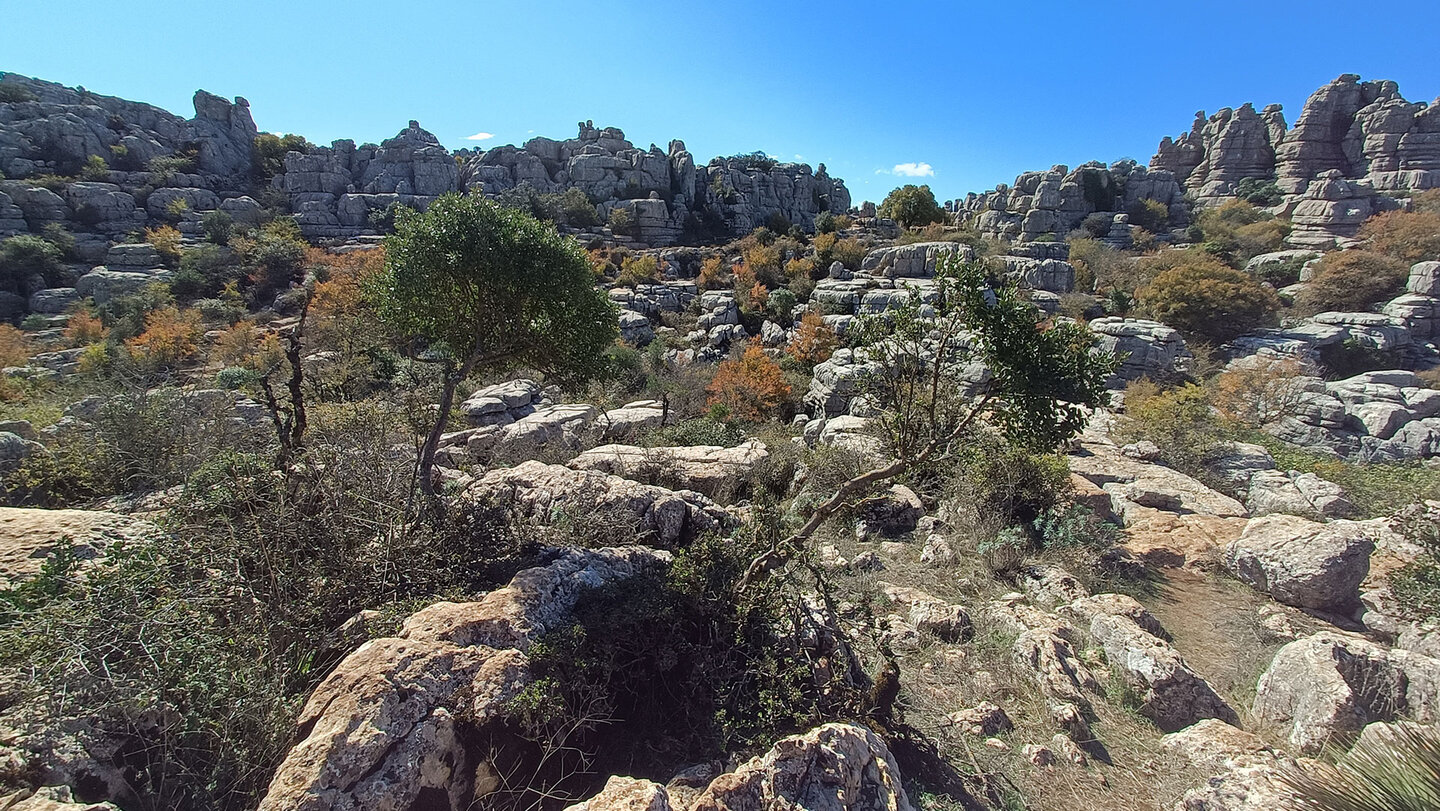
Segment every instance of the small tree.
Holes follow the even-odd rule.
[[[751,341],[739,358],[728,359],[720,364],[712,381],[706,388],[709,406],[721,406],[731,417],[746,422],[759,423],[778,415],[789,399],[791,391],[778,364],[767,355],[757,342]]]
[[[881,217],[892,219],[901,225],[907,227],[946,222],[946,214],[938,204],[928,185],[916,186],[911,183],[890,192],[877,210]]]
[[[1086,423],[1086,409],[1106,403],[1104,383],[1114,367],[1114,358],[1094,351],[1095,339],[1086,327],[1067,322],[1046,326],[1040,311],[1011,284],[990,288],[983,265],[964,262],[953,252],[939,261],[933,298],[922,305],[918,296],[883,314],[865,317],[852,324],[856,352],[879,370],[865,385],[865,393],[880,412],[878,421],[892,459],[846,480],[810,514],[801,527],[752,561],[736,588],[740,590],[799,556],[809,538],[826,520],[876,486],[917,467],[943,463],[965,447],[980,430],[997,433],[1016,446],[1032,450],[1051,450],[1078,433]]]
[[[422,446],[419,461],[420,486],[427,495],[434,495],[434,459],[441,435],[446,431],[457,385],[478,368],[499,369],[523,365],[569,381],[586,380],[604,368],[604,353],[618,334],[615,308],[594,284],[594,275],[582,246],[526,213],[498,207],[482,198],[451,193],[440,197],[423,213],[402,210],[397,218],[396,233],[386,239],[386,267],[371,288],[382,318],[400,334],[421,344],[446,367],[437,420]]]

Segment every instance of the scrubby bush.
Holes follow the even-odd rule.
[[[103,157],[96,155],[89,155],[81,166],[80,175],[81,180],[103,182],[109,180],[109,166]]]
[[[150,313],[146,318],[144,332],[125,343],[131,350],[139,353],[146,363],[153,368],[171,367],[193,356],[198,348],[198,343],[203,331],[199,313],[192,309],[181,310],[173,306]]]
[[[29,337],[21,330],[9,324],[0,323],[0,368],[27,365],[30,356],[34,350]]]
[[[1429,211],[1421,212],[1391,211],[1373,216],[1361,226],[1359,237],[1369,240],[1370,250],[1396,259],[1409,265],[1417,262],[1440,259],[1440,212]]]
[[[292,134],[280,136],[270,133],[261,133],[254,137],[252,157],[252,168],[257,179],[264,181],[284,171],[284,158],[287,153],[293,151],[308,154],[314,147],[303,136]]]
[[[37,100],[37,96],[27,88],[21,86],[17,84],[0,82],[0,103],[23,103]]]
[[[1129,205],[1126,210],[1131,225],[1137,226],[1153,233],[1163,232],[1167,230],[1169,219],[1169,208],[1158,201],[1147,198],[1141,198]]]
[[[218,209],[205,213],[201,219],[201,229],[205,236],[206,240],[216,245],[226,245],[230,239],[234,225],[233,217],[226,212]]]
[[[792,227],[790,220],[782,212],[776,211],[771,214],[766,221],[766,225],[770,230],[776,234],[788,234]]]
[[[38,274],[45,279],[47,286],[55,286],[63,270],[61,250],[49,241],[39,236],[23,233],[0,242],[0,289],[12,292],[22,291],[29,277]]]
[[[611,209],[608,218],[608,225],[612,232],[622,235],[631,235],[635,234],[636,224],[634,218],[629,209],[617,206]]]
[[[1242,200],[1231,200],[1219,206],[1202,210],[1191,227],[1191,238],[1202,243],[1204,250],[1237,267],[1242,267],[1252,256],[1279,250],[1290,230],[1290,224],[1269,214]]]
[[[293,218],[279,218],[262,225],[253,235],[232,238],[231,245],[244,265],[251,288],[249,295],[254,302],[267,301],[294,281],[303,267],[307,245]]]
[[[1146,440],[1154,443],[1170,465],[1190,475],[1204,478],[1208,477],[1207,463],[1229,438],[1230,433],[1212,408],[1209,395],[1204,388],[1191,383],[1165,390],[1147,379],[1130,383],[1125,392],[1125,415],[1119,430],[1120,439],[1129,442]]]
[[[1401,293],[1408,277],[1408,265],[1399,260],[1373,252],[1354,250],[1326,254],[1317,265],[1315,276],[1296,297],[1296,307],[1304,313],[1309,314],[1330,311],[1356,312],[1369,310],[1377,304],[1388,300]]]
[[[784,416],[783,412],[790,404],[791,387],[785,382],[783,371],[764,351],[756,340],[748,343],[740,356],[721,363],[706,390],[709,396],[708,403],[712,410],[718,408],[723,416],[744,422],[757,423]]]
[[[855,238],[845,238],[837,241],[831,249],[832,261],[840,261],[845,268],[852,270],[859,270],[865,258],[869,251],[864,244]]]
[[[658,279],[658,260],[653,254],[636,254],[625,258],[622,263],[621,271],[616,280],[616,286],[633,287],[638,284],[647,284],[656,283]]]
[[[1098,292],[1113,289],[1132,293],[1155,275],[1143,273],[1135,259],[1099,240],[1087,237],[1073,237],[1069,239],[1070,251],[1069,260],[1076,269],[1076,290],[1083,292]]]
[[[63,334],[67,343],[72,347],[81,347],[96,343],[104,340],[109,332],[100,319],[94,315],[87,309],[80,309],[70,315],[67,319]]]
[[[1274,181],[1261,178],[1244,178],[1238,184],[1236,190],[1236,197],[1243,201],[1255,206],[1264,207],[1274,206],[1283,200],[1284,196],[1282,191]]]
[[[163,225],[156,228],[147,228],[144,232],[144,240],[153,247],[168,267],[175,267],[179,264],[181,257],[182,234],[171,225]]]
[[[176,296],[185,299],[212,297],[218,294],[228,282],[238,279],[240,275],[235,256],[230,250],[214,244],[203,244],[185,250],[181,256],[179,269],[171,279],[171,288]]]
[[[1176,264],[1158,275],[1137,294],[1149,315],[1191,337],[1218,344],[1226,342],[1271,322],[1280,305],[1278,297],[1248,274],[1230,268],[1197,254],[1188,254],[1189,261]]]
[[[1213,384],[1213,401],[1216,408],[1227,419],[1239,425],[1251,428],[1261,428],[1298,413],[1304,402],[1306,387],[1300,379],[1307,371],[1297,359],[1286,359],[1267,363],[1257,360],[1234,365],[1216,377]]]
[[[794,337],[786,349],[787,353],[809,369],[829,359],[839,344],[839,340],[834,330],[827,324],[818,312],[808,311],[802,317]]]
[[[879,207],[877,212],[880,217],[894,220],[903,227],[908,227],[945,222],[947,218],[944,210],[940,207],[928,185],[915,186],[911,183],[890,192]]]
[[[992,535],[1003,528],[1016,525],[1028,527],[1060,504],[1069,492],[1069,470],[1063,458],[1054,454],[1037,454],[993,436],[982,436],[972,443],[960,454],[955,465],[946,472],[945,497],[956,512],[982,536]]]

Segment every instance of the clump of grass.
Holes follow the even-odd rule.
[[[1296,795],[1293,807],[1315,811],[1423,811],[1440,807],[1440,734],[1430,728],[1407,725],[1392,727],[1392,734],[1363,740],[1337,765],[1321,763],[1307,770],[1296,769],[1282,778]]]

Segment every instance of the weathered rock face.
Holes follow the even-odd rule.
[[[92,560],[101,556],[109,545],[116,542],[132,542],[159,537],[164,533],[159,527],[147,521],[103,511],[0,508],[0,588],[38,572],[46,557],[67,545],[80,560]]]
[[[615,444],[601,446],[584,452],[567,464],[575,470],[595,470],[649,484],[696,491],[724,503],[729,503],[746,491],[748,477],[757,466],[769,458],[769,452],[765,445],[755,439],[732,448],[713,446],[693,446],[649,448]]]
[[[1180,757],[1194,767],[1218,772],[1203,785],[1186,793],[1175,811],[1271,811],[1285,806],[1293,797],[1293,792],[1281,779],[1285,769],[1294,763],[1271,750],[1259,737],[1217,720],[1205,720],[1185,729],[1168,734],[1161,740],[1161,748]]]
[[[1440,452],[1440,392],[1425,387],[1414,373],[1399,369],[1363,373],[1337,382],[1308,377],[1294,379],[1299,396],[1293,412],[1272,424],[1266,430],[1293,444],[1324,448],[1339,456],[1369,462],[1430,458]],[[1310,333],[1343,334],[1347,339],[1382,346],[1394,346],[1397,339],[1410,337],[1394,319],[1377,314],[1321,314],[1308,329]],[[1342,321],[1341,315],[1346,326],[1336,326],[1325,321]]]
[[[1018,242],[1024,245],[1044,245],[1046,239],[1063,238],[1094,213],[1121,214],[1145,199],[1157,202],[1168,208],[1171,224],[1182,224],[1189,213],[1183,190],[1173,170],[1139,166],[1133,161],[1126,160],[1109,165],[1087,163],[1072,171],[1062,165],[1045,172],[1027,172],[1017,177],[1013,186],[999,186],[993,190],[947,204],[950,210],[969,219],[987,238]],[[1062,255],[1035,258],[1066,258]]]
[[[569,612],[584,589],[624,579],[669,561],[667,553],[629,547],[588,551],[569,550],[551,565],[522,571],[508,586],[472,603],[438,603],[408,618],[399,636],[368,641],[350,655],[315,690],[299,717],[300,740],[281,763],[260,806],[265,811],[318,811],[322,809],[467,808],[477,795],[477,771],[483,771],[489,752],[466,743],[459,730],[461,723],[481,729],[504,714],[507,704],[531,679],[524,651],[533,639],[569,620]]]
[[[1143,629],[1128,617],[1100,613],[1091,620],[1090,633],[1104,648],[1107,660],[1142,694],[1139,711],[1154,721],[1163,731],[1176,731],[1205,718],[1214,718],[1233,724],[1239,724],[1238,714],[1207,683],[1188,666],[1178,652],[1165,641]]]
[[[1302,754],[1316,754],[1328,745],[1348,746],[1367,724],[1407,717],[1430,724],[1440,718],[1440,660],[1406,650],[1391,650],[1362,638],[1338,633],[1324,632],[1288,644],[1278,651],[1268,670],[1260,677],[1252,712],[1259,720],[1285,730],[1291,745]]]
[[[1150,164],[1152,170],[1170,171],[1202,205],[1215,205],[1235,195],[1237,182],[1244,179],[1274,180],[1282,193],[1298,196],[1286,206],[1294,208],[1294,244],[1323,246],[1354,235],[1356,224],[1377,208],[1376,192],[1406,192],[1440,186],[1440,121],[1431,105],[1411,103],[1401,97],[1396,83],[1389,81],[1360,82],[1359,77],[1348,73],[1318,89],[1307,101],[1289,132],[1278,105],[1268,106],[1258,115],[1249,103],[1236,110],[1226,108],[1207,119],[1199,112],[1190,131],[1176,138],[1164,137]]]
[[[524,185],[544,194],[578,189],[597,204],[597,212],[607,220],[617,208],[627,212],[640,241],[654,245],[674,244],[684,233],[718,225],[730,236],[747,233],[777,214],[802,227],[813,228],[815,216],[825,211],[848,212],[852,200],[842,181],[829,176],[823,164],[813,173],[809,165],[762,162],[751,159],[716,159],[700,167],[681,141],[671,141],[667,152],[652,144],[648,150],[635,147],[618,128],[597,128],[590,122],[582,122],[577,137],[562,141],[536,137],[522,146],[504,145],[477,154],[467,162],[463,175],[466,188],[492,195]]]
[[[1375,535],[1383,529],[1374,522],[1335,521],[1321,524],[1298,516],[1273,514],[1250,520],[1240,538],[1226,547],[1224,564],[1236,577],[1288,605],[1338,613],[1352,609],[1358,604],[1358,589],[1368,573],[1370,556],[1375,548]]]
[[[1267,106],[1263,113],[1257,113],[1252,105],[1247,103],[1238,109],[1223,108],[1207,120],[1199,112],[1191,131],[1174,141],[1167,137],[1161,143],[1150,165],[1152,169],[1171,170],[1202,205],[1233,197],[1240,181],[1249,178],[1264,179],[1274,176],[1275,151],[1285,134],[1285,121],[1278,105]]]
[[[542,524],[548,524],[564,516],[603,516],[605,520],[629,521],[636,532],[652,536],[656,543],[669,544],[729,523],[729,516],[711,500],[696,492],[678,491],[642,484],[596,470],[577,470],[532,460],[513,467],[492,470],[472,485],[466,494],[466,499],[509,506],[519,515]]]
[[[1125,382],[1147,377],[1158,380],[1173,379],[1184,375],[1193,357],[1184,340],[1176,330],[1154,321],[1114,317],[1105,317],[1089,321],[1089,327],[1099,338],[1098,349],[1124,358],[1108,384],[1112,387],[1120,387]]]
[[[805,734],[782,739],[767,753],[714,780],[690,807],[691,811],[767,811],[778,808],[804,809],[808,811],[912,811],[897,764],[883,741],[871,731],[855,725],[830,723]]]

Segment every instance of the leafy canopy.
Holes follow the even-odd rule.
[[[383,319],[402,334],[479,366],[528,366],[564,379],[587,379],[604,369],[604,353],[618,333],[616,312],[606,296],[596,288],[589,260],[579,244],[527,213],[495,205],[482,198],[451,193],[438,198],[423,214],[408,209],[398,212],[395,233],[386,239],[386,267],[370,287]]]
[[[878,208],[878,212],[881,217],[892,219],[905,227],[945,222],[946,218],[945,212],[938,204],[928,185],[907,184],[890,192]]]

